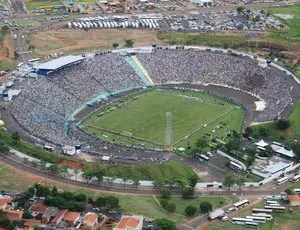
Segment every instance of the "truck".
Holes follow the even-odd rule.
[[[222,218],[225,214],[224,210],[220,209],[217,209],[215,210],[210,213],[209,214],[209,219],[212,220],[216,219],[217,218]]]

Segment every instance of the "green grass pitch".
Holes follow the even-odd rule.
[[[116,103],[108,108],[102,108],[85,120],[82,124],[87,132],[94,133],[101,138],[106,137],[111,140],[112,134],[105,131],[112,131],[116,133],[131,132],[134,137],[139,138],[156,143],[158,145],[163,145],[165,137],[166,121],[166,112],[172,112],[172,118],[173,142],[178,142],[184,139],[192,133],[199,135],[199,130],[206,129],[203,126],[220,119],[224,116],[231,114],[235,106],[222,99],[209,95],[197,92],[193,92],[174,90],[156,90],[139,94],[119,103],[125,106],[118,108]],[[114,140],[127,143],[130,138],[114,134]],[[106,112],[113,107],[115,110]],[[238,119],[239,124],[242,119]],[[242,112],[239,116],[243,115],[243,109]],[[103,112],[105,113],[99,116]]]

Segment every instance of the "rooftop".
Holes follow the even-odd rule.
[[[83,222],[91,222],[91,223],[95,222],[98,218],[98,216],[94,213],[87,213],[83,220]]]
[[[132,217],[125,217],[127,218],[122,218],[121,220],[116,227],[117,228],[122,229],[126,229],[126,227],[130,227],[135,228],[138,226],[139,222],[138,220]]]
[[[52,223],[56,223],[60,222],[62,217],[66,214],[67,210],[68,209],[64,209],[60,211],[59,211],[55,217],[51,222]]]
[[[298,195],[288,195],[288,199],[292,202],[300,202],[300,196]]]
[[[0,198],[0,206],[4,206],[3,205],[11,202],[12,200],[12,198],[11,197],[7,197],[5,198]]]
[[[35,204],[31,206],[30,211],[35,212],[44,213],[48,207],[47,205],[41,204]]]
[[[79,212],[67,212],[63,218],[63,220],[68,221],[74,222],[79,218],[80,214]]]
[[[85,58],[80,55],[74,56],[76,55],[68,55],[70,56],[66,56],[55,59],[48,62],[43,63],[35,67],[35,69],[39,69],[54,70],[62,67],[66,65],[74,63],[80,61],[84,60]]]

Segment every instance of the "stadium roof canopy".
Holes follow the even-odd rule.
[[[45,71],[46,72],[53,71],[64,67],[75,63],[81,61],[85,59],[86,58],[80,55],[74,56],[76,55],[71,55],[67,56],[61,57],[39,65],[34,67],[34,68],[37,72],[41,70]]]

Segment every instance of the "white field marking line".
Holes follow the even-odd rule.
[[[174,145],[181,141],[186,137],[187,137],[196,132],[202,128],[204,124],[209,124],[220,118],[225,115],[233,109],[233,107],[232,107],[228,109],[224,111],[223,111],[214,118],[196,127],[184,135],[180,139],[176,140],[173,144]]]

